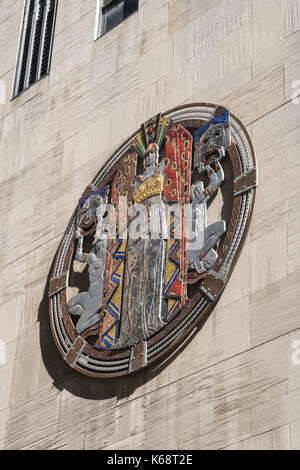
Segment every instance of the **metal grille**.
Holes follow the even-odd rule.
[[[57,6],[57,0],[26,0],[22,28],[15,80],[13,98],[18,95],[49,73],[55,21]]]

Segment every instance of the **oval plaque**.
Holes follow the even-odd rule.
[[[244,242],[252,211],[257,183],[257,170],[254,149],[247,131],[240,121],[224,107],[201,103],[183,106],[151,118],[112,155],[81,196],[59,247],[49,285],[49,302],[51,327],[57,347],[68,364],[81,373],[95,377],[108,377],[135,373],[175,350],[209,315],[228,282]]]

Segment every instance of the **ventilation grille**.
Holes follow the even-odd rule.
[[[51,55],[57,4],[57,0],[27,0],[26,2],[24,15],[17,70],[15,81],[14,96],[18,95],[49,73]]]

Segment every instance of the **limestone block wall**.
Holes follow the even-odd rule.
[[[140,0],[139,11],[99,40],[93,40],[97,0],[59,0],[51,70],[50,75],[10,102],[22,13],[23,1],[0,0],[0,79],[7,89],[6,104],[0,104],[0,340],[5,343],[6,362],[0,366],[0,448],[5,449],[146,449],[249,449],[300,448],[300,366],[292,358],[294,341],[300,340],[300,188],[300,106],[292,103],[292,83],[300,78],[300,0]],[[106,381],[89,379],[71,370],[62,360],[53,343],[48,322],[47,277],[58,245],[78,198],[88,183],[114,150],[151,115],[195,100],[225,104],[243,120],[253,138],[260,170],[260,182],[252,224],[245,247],[232,277],[217,307],[205,325],[174,359],[130,377]]]

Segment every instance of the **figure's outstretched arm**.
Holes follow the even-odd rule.
[[[86,262],[88,254],[87,253],[83,253],[82,249],[83,247],[83,237],[81,234],[80,228],[78,226],[76,230],[77,247],[76,252],[75,259],[80,262]]]
[[[216,161],[215,166],[215,170],[209,165],[208,164],[205,168],[210,181],[209,184],[205,189],[206,202],[214,193],[215,193],[220,186],[224,180],[224,172],[222,167],[220,163]]]

